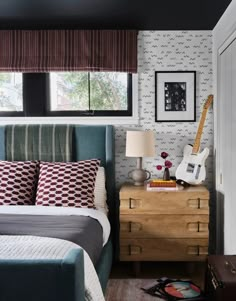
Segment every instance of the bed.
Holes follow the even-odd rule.
[[[0,172],[4,174],[1,165],[1,160],[8,168],[8,161],[11,167],[14,162],[31,162],[30,169],[33,162],[40,165],[40,175],[37,181],[36,205],[29,204],[10,206],[3,206],[9,201],[5,193],[3,201],[0,189],[0,211],[0,300],[5,301],[66,300],[70,301],[95,300],[103,300],[106,287],[112,263],[114,244],[116,237],[117,205],[115,189],[114,152],[114,135],[112,126],[72,125],[8,125],[0,127]],[[91,175],[95,163],[99,165],[96,176],[103,168],[106,188],[106,207],[97,202],[96,209],[86,203],[85,209],[81,200],[82,208],[74,208],[68,200],[68,207],[61,206],[61,202],[67,202],[64,183],[60,194],[53,195],[53,186],[47,187],[49,178],[45,178],[42,170],[50,171],[49,175],[52,179],[55,174],[54,166],[58,165],[63,168],[61,173],[66,174],[79,164],[83,164],[84,171],[88,170]],[[80,188],[77,198],[83,199],[85,186],[89,188],[90,182]],[[6,182],[11,184],[12,174],[6,174]],[[95,188],[96,197],[101,192]],[[24,185],[19,183],[21,190]],[[55,185],[59,186],[59,179]],[[38,171],[38,165],[34,170]],[[12,186],[7,183],[6,187]],[[14,176],[18,173],[14,171]],[[61,196],[65,195],[64,200]]]

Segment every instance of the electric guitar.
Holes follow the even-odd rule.
[[[198,129],[195,140],[194,145],[185,145],[183,153],[184,156],[182,161],[178,167],[176,171],[176,180],[180,180],[192,185],[197,185],[204,181],[206,176],[205,162],[209,154],[209,149],[205,148],[202,152],[199,152],[201,136],[202,136],[203,128],[206,117],[207,111],[213,100],[213,95],[209,95],[207,101],[205,102],[201,118],[199,124]]]

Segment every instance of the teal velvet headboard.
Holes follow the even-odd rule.
[[[112,125],[88,126],[84,125],[80,125],[75,127],[75,156],[76,160],[82,160],[94,158],[98,158],[101,159],[101,164],[105,167],[106,173],[107,202],[109,207],[109,218],[113,229],[113,223],[115,219],[114,215],[116,211],[115,206],[116,206],[115,185],[115,161],[114,138],[114,134]]]

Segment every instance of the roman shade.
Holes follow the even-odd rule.
[[[62,71],[112,71],[135,73],[137,72],[137,30],[0,30],[0,72],[39,72]]]

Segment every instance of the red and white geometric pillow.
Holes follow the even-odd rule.
[[[36,197],[36,205],[51,206],[67,206],[85,208],[95,208],[94,203],[94,190],[97,171],[101,161],[97,159],[90,159],[92,160],[87,160],[75,162],[40,162],[40,169]]]
[[[30,205],[34,204],[35,191],[36,187],[37,179],[38,165],[38,161],[0,161],[0,205]]]

